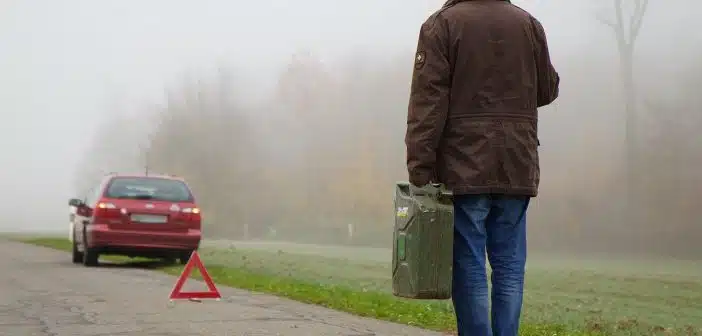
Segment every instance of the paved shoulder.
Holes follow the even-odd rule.
[[[165,274],[137,269],[108,267],[88,268],[71,264],[68,255],[62,252],[14,242],[0,241],[0,266],[3,270],[0,277],[0,336],[92,336],[105,335],[172,336],[201,335],[233,336],[282,335],[288,336],[328,335],[361,336],[387,336],[442,335],[419,329],[357,317],[311,305],[307,305],[280,298],[222,287],[223,301],[198,303],[186,302],[171,303],[166,299],[176,279]]]

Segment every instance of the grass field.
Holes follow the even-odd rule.
[[[522,336],[629,335],[702,335],[702,265],[696,263],[630,260],[604,262],[595,260],[576,262],[544,258],[531,261],[528,268]],[[345,258],[337,253],[333,258],[316,256],[309,251],[302,253],[256,249],[210,248],[202,248],[201,254],[211,274],[218,284],[266,292],[357,314],[448,332],[454,328],[451,304],[447,302],[428,302],[397,299],[391,295],[389,262],[381,262],[373,258]],[[69,242],[60,238],[21,238],[26,242],[66,250],[70,248]],[[164,267],[163,272],[178,274],[181,267]]]

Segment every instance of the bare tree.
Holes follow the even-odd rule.
[[[637,106],[637,94],[634,75],[634,53],[637,40],[639,36],[649,0],[613,0],[614,15],[609,17],[602,15],[598,15],[598,20],[612,29],[619,55],[620,65],[620,74],[625,102],[625,112],[626,152],[627,158],[625,171],[627,175],[627,197],[630,204],[636,192],[634,189],[638,154],[639,150],[639,118]]]

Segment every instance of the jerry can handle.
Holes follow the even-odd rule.
[[[410,184],[409,189],[409,195],[412,197],[417,196],[421,196],[430,197],[437,200],[442,199],[446,199],[451,200],[453,197],[453,193],[445,187],[445,185],[438,183],[432,183],[421,187],[413,186],[415,185]]]
[[[410,184],[410,196],[435,196],[439,194],[441,189],[441,184],[432,183],[422,186],[417,186]]]

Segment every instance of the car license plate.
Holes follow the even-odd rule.
[[[146,223],[153,224],[162,224],[167,222],[167,216],[159,215],[137,214],[132,214],[130,219],[134,222]]]

